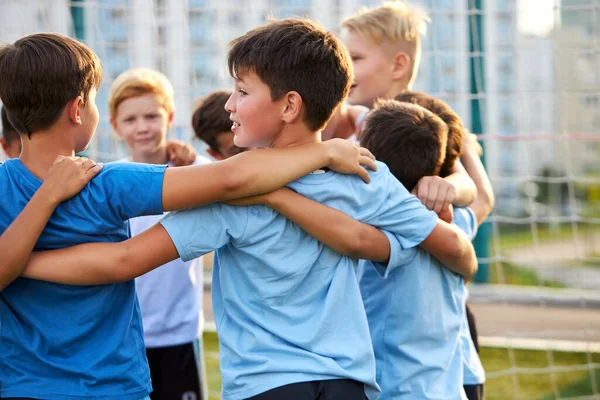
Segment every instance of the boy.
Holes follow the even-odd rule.
[[[2,135],[0,138],[0,144],[7,158],[17,158],[21,151],[21,142],[19,134],[9,121],[4,106],[2,106],[0,113],[1,113]]]
[[[342,21],[341,26],[343,33],[342,38],[352,58],[354,69],[354,80],[348,98],[350,104],[372,107],[378,98],[391,99],[405,90],[410,90],[418,72],[421,54],[420,34],[425,33],[429,17],[419,9],[410,7],[402,2],[386,2],[382,6],[361,9],[357,14]],[[436,176],[424,176],[412,191],[428,208],[438,213],[450,204],[465,206],[472,202],[476,194],[474,184],[465,172],[463,167],[458,163],[452,167],[452,173],[444,178]]]
[[[473,144],[473,135],[467,133],[466,138],[463,140],[464,133],[464,128],[458,115],[443,101],[419,92],[406,91],[396,96],[395,100],[418,105],[432,112],[443,120],[448,128],[448,138],[445,159],[440,169],[439,175],[443,177],[448,175],[454,161],[460,156],[468,165],[467,172],[473,179],[476,185],[478,194],[470,209],[485,215],[479,215],[477,219],[479,226],[487,216],[493,207],[493,193],[486,174],[479,159],[481,155],[481,148],[477,143],[476,138]],[[467,305],[460,332],[464,366],[464,389],[469,400],[478,400],[482,398],[485,379],[485,374],[477,353],[477,333],[474,319]],[[465,287],[465,301],[468,296],[468,291]],[[463,152],[463,141],[466,146]]]
[[[21,238],[3,234],[17,230],[29,218],[21,218],[9,227],[48,177],[48,170],[58,156],[70,156],[85,149],[93,136],[99,118],[95,101],[96,91],[101,82],[102,70],[97,56],[83,44],[62,35],[43,33],[26,36],[0,49],[0,97],[10,120],[21,135],[23,148],[19,159],[12,159],[0,165],[0,223],[1,241],[18,253],[0,260],[0,316],[2,323],[0,335],[0,397],[52,399],[94,398],[135,400],[145,398],[151,390],[139,309],[133,281],[109,285],[74,287],[15,277],[21,274],[24,260],[28,257],[27,246],[18,246]],[[93,241],[117,242],[128,238],[127,219],[143,215],[160,214],[166,210],[183,209],[220,200],[272,190],[332,161],[334,168],[368,174],[356,160],[366,161],[365,151],[344,141],[335,143],[314,144],[291,149],[262,149],[214,164],[176,168],[155,165],[114,163],[106,166],[77,196],[57,206],[54,213],[47,212],[47,203],[32,203],[28,215],[45,227],[36,245],[36,249],[52,249]]]
[[[202,98],[198,104],[192,116],[192,126],[196,137],[204,142],[209,146],[207,150],[208,154],[218,160],[226,159],[243,151],[243,149],[238,147],[233,143],[234,135],[231,129],[231,121],[229,118],[229,114],[225,109],[225,105],[232,93],[231,90],[217,90]]]
[[[378,379],[382,391],[380,399],[414,399],[441,400],[466,399],[462,388],[463,372],[460,332],[464,317],[463,278],[447,269],[429,254],[420,249],[404,250],[401,261],[383,270],[369,261],[361,261],[358,272],[362,296],[367,314],[377,363]],[[412,189],[423,176],[437,175],[443,165],[448,127],[434,114],[419,106],[381,99],[366,119],[361,140],[380,160],[386,162],[392,172],[408,190]],[[475,214],[467,208],[455,208],[453,219],[449,207],[440,214],[440,218],[451,220],[472,239],[476,231]]]
[[[161,222],[140,235],[120,244],[91,244],[34,256],[25,276],[78,284],[109,282],[145,273],[151,261],[155,266],[175,258],[192,259],[217,248],[213,276],[213,306],[219,337],[224,399],[321,399],[350,400],[377,397],[378,387],[375,378],[375,363],[365,314],[355,274],[355,261],[326,247],[272,209],[263,206],[243,207],[216,204],[168,215]],[[291,147],[319,141],[319,131],[349,91],[352,64],[340,41],[315,23],[298,18],[272,22],[252,30],[231,42],[228,63],[236,88],[226,106],[231,115],[235,144],[241,147]],[[382,163],[369,185],[358,185],[358,181],[330,171],[317,171],[290,184],[291,188],[319,203],[333,206],[363,222],[371,223],[390,232],[376,240],[360,237],[357,255],[383,261],[395,258],[400,247],[411,248],[419,244],[469,277],[477,269],[472,245],[451,226],[440,221],[394,179]],[[316,204],[316,216],[309,210],[304,212],[304,226],[320,226],[324,237],[334,244],[340,227],[328,217],[321,218],[323,204]],[[110,266],[118,260],[125,268]]]
[[[207,395],[200,340],[202,333],[202,283],[201,258],[187,262],[177,259],[158,269],[136,278],[136,290],[141,310],[147,356],[153,388],[150,396],[152,400],[183,398],[208,399]],[[172,124],[175,110],[172,85],[162,73],[149,69],[128,69],[113,81],[109,95],[109,112],[111,125],[118,136],[122,138],[129,149],[131,162],[174,165],[169,161],[167,147],[167,133]],[[162,215],[136,217],[129,220],[130,236],[137,235],[159,221]],[[209,159],[198,156],[193,164],[197,165],[210,163]]]

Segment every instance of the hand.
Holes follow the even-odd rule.
[[[193,164],[196,159],[197,154],[194,148],[190,145],[182,141],[178,140],[169,140],[167,143],[167,151],[170,162],[175,166],[187,166]]]
[[[481,144],[477,141],[477,135],[474,134],[465,129],[464,133],[462,146],[461,155],[470,154],[474,154],[481,158],[483,152]]]
[[[332,170],[344,174],[355,174],[360,176],[365,182],[370,183],[370,178],[368,172],[363,166],[365,166],[374,171],[378,169],[374,161],[376,159],[371,152],[365,148],[359,146],[347,140],[341,139],[332,139],[322,144],[329,147],[331,163],[327,166]]]
[[[452,223],[453,219],[453,207],[450,203],[447,207],[443,208],[442,209],[438,215],[439,219],[440,219],[448,223]]]
[[[439,214],[444,209],[448,207],[448,205],[452,204],[456,196],[456,190],[453,184],[438,176],[425,176],[418,181],[412,192],[429,210],[432,210]]]
[[[46,198],[50,200],[53,204],[57,204],[74,196],[81,191],[90,180],[99,173],[103,166],[102,162],[97,164],[95,162],[84,157],[73,157],[58,156],[49,170],[48,174],[40,189],[46,192]]]

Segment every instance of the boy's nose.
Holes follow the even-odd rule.
[[[233,98],[235,93],[236,92],[232,93],[225,104],[225,106],[224,107],[227,112],[232,113],[234,112],[234,105],[235,103]]]

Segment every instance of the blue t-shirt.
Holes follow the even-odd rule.
[[[357,261],[338,254],[309,235],[292,222],[265,206],[235,207],[222,204],[213,205],[170,214],[161,221],[175,244],[182,259],[189,260],[216,249],[212,284],[213,310],[220,341],[220,363],[223,381],[222,399],[226,400],[247,398],[286,384],[315,380],[352,379],[364,383],[367,396],[373,400],[379,392],[375,379],[375,361],[355,271]],[[379,172],[370,172],[372,182],[367,185],[357,177],[328,172],[307,175],[289,185],[293,190],[316,201],[338,209],[362,221],[388,231],[390,238],[408,248],[418,245],[429,233],[438,218],[430,212],[395,179],[384,164],[378,163]]]
[[[88,399],[139,399],[149,394],[151,386],[143,339],[142,323],[133,280],[125,283],[93,286],[70,286],[23,278],[18,278],[0,292],[0,397],[24,397],[59,400]],[[107,164],[99,174],[76,196],[58,206],[37,242],[35,250],[56,249],[89,242],[118,242],[128,239],[128,230],[125,221],[134,216],[162,213],[162,188],[165,166],[138,164]],[[0,165],[0,232],[4,231],[18,215],[43,182],[26,169],[19,159],[13,159]]]
[[[384,269],[379,264],[361,260],[358,271],[359,283],[368,319],[377,365],[377,381],[381,388],[380,400],[395,399],[452,400],[465,398],[462,388],[463,368],[459,334],[464,315],[464,285],[462,277],[445,268],[430,254],[419,248],[403,249],[401,245],[391,240],[391,254],[389,266]],[[471,210],[466,208],[456,208],[453,222],[472,238],[476,228]]]

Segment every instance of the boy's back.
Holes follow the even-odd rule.
[[[0,333],[0,392],[2,397],[32,397],[47,398],[51,392],[53,399],[93,398],[138,400],[151,391],[147,362],[145,358],[141,319],[133,281],[117,284],[93,286],[68,286],[23,278],[19,278],[0,292],[0,319],[2,326]],[[125,220],[137,215],[162,213],[161,195],[164,166],[113,164],[105,166],[102,172],[75,197],[61,204],[55,211],[37,243],[36,250],[60,248],[93,241],[117,242],[129,238]],[[0,165],[0,231],[4,231],[17,216],[42,183],[17,158]]]
[[[464,285],[463,278],[447,269],[430,254],[418,247],[402,251],[403,261],[383,271],[370,261],[361,260],[357,272],[377,361],[377,379],[382,391],[381,399],[429,399],[444,400],[461,399],[462,383],[462,356],[459,337],[461,325],[464,319]],[[473,239],[476,233],[477,225],[472,211],[467,208],[456,208],[453,223]]]
[[[265,206],[239,207],[218,204],[171,214],[162,221],[183,259],[191,259],[218,247],[213,274],[213,308],[220,339],[221,367],[224,382],[223,399],[246,398],[289,383],[333,379],[351,379],[364,383],[368,398],[376,397],[375,364],[366,319],[355,274],[356,262],[329,249],[285,218]],[[436,216],[425,209],[390,173],[385,165],[378,163],[379,171],[371,174],[372,182],[368,186],[356,178],[320,171],[304,177],[289,185],[295,191],[318,202],[334,207],[360,220],[393,232],[394,241],[407,248],[417,245],[431,232],[436,222]]]

